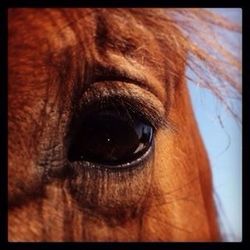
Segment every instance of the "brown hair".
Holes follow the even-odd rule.
[[[224,97],[240,98],[241,88],[238,79],[242,70],[240,60],[231,48],[225,48],[213,37],[217,29],[224,29],[234,32],[240,32],[240,27],[205,9],[100,9],[10,9],[9,14],[9,138],[9,191],[9,201],[12,205],[9,214],[9,230],[11,240],[27,239],[32,240],[113,240],[117,241],[130,240],[218,240],[220,237],[213,198],[212,181],[209,162],[193,115],[185,79],[195,76],[193,80],[198,85],[209,89],[222,101],[234,117],[238,120],[238,115]],[[156,136],[155,159],[152,158],[144,169],[119,172],[105,171],[88,168],[75,171],[76,179],[72,180],[68,173],[64,173],[67,157],[67,147],[64,138],[68,132],[72,114],[77,110],[80,103],[86,104],[81,98],[91,83],[111,80],[137,83],[130,92],[124,94],[127,86],[119,84],[110,88],[109,94],[121,94],[120,102],[126,102],[124,95],[129,96],[130,106],[135,106],[154,122],[155,127],[165,119],[178,129],[174,132],[159,129]],[[97,220],[84,212],[85,206],[88,201],[95,216],[104,213],[105,220],[101,215]],[[49,181],[42,179],[51,170],[59,171]],[[70,183],[75,191],[73,195],[66,184]],[[195,74],[185,76],[187,67]],[[158,93],[150,95],[144,92]]]

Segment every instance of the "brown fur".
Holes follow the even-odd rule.
[[[187,61],[188,53],[205,62],[207,67],[222,79],[222,83],[232,87],[233,93],[237,95],[240,88],[232,75],[223,70],[223,64],[186,38],[185,31],[195,30],[192,21],[200,21],[205,28],[209,22],[233,30],[238,30],[236,26],[217,16],[213,16],[204,10],[188,9],[171,9],[165,10],[149,9],[10,9],[9,14],[9,142],[9,241],[220,241],[220,236],[215,207],[212,195],[213,191],[209,163],[194,117],[186,85],[185,68],[187,63],[203,80],[201,84],[214,90],[215,94],[222,99],[219,86],[213,86],[194,60]],[[102,98],[105,92],[109,96],[116,95],[124,99],[133,97],[135,102],[143,106],[148,105],[153,120],[158,127],[155,142],[154,157],[146,162],[145,166],[131,170],[118,172],[88,169],[78,171],[76,179],[71,177],[70,173],[64,171],[66,148],[65,136],[73,113],[90,101],[91,96]],[[212,48],[220,50],[227,61],[233,67],[239,68],[239,64],[233,56],[212,41],[204,39]],[[162,116],[167,125],[163,126],[160,121]],[[233,110],[226,104],[234,116]]]

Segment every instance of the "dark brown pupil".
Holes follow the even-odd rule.
[[[129,121],[122,118],[122,117],[110,112],[102,111],[94,115],[90,115],[84,119],[75,134],[69,149],[68,159],[72,162],[77,161],[88,161],[101,164],[112,165],[117,165],[130,162],[142,156],[148,149],[151,145],[152,140],[153,128],[148,124],[139,118],[131,115]]]

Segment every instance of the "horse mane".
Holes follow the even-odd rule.
[[[237,46],[229,36],[233,34],[241,34],[241,26],[213,11],[206,9],[198,9],[194,8],[186,9],[179,8],[175,9],[168,9],[156,10],[140,9],[130,9],[129,11],[141,19],[154,35],[161,40],[161,45],[167,47],[167,57],[169,53],[175,53],[180,62],[184,62],[189,73],[185,77],[198,86],[209,90],[223,103],[225,107],[237,121],[241,120],[239,112],[235,110],[231,101],[235,99],[240,100],[242,91],[241,84],[241,48]],[[169,70],[172,75],[178,74],[178,66],[169,64]],[[171,46],[175,41],[176,45]]]

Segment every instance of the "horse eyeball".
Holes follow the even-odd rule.
[[[69,148],[68,159],[71,162],[81,162],[85,161],[108,166],[118,166],[124,164],[128,164],[140,158],[148,151],[152,144],[154,130],[152,126],[141,118],[138,117],[134,114],[129,114],[129,116],[119,114],[109,110],[102,110],[102,111],[89,115],[82,120],[81,124],[77,129],[73,137]]]

